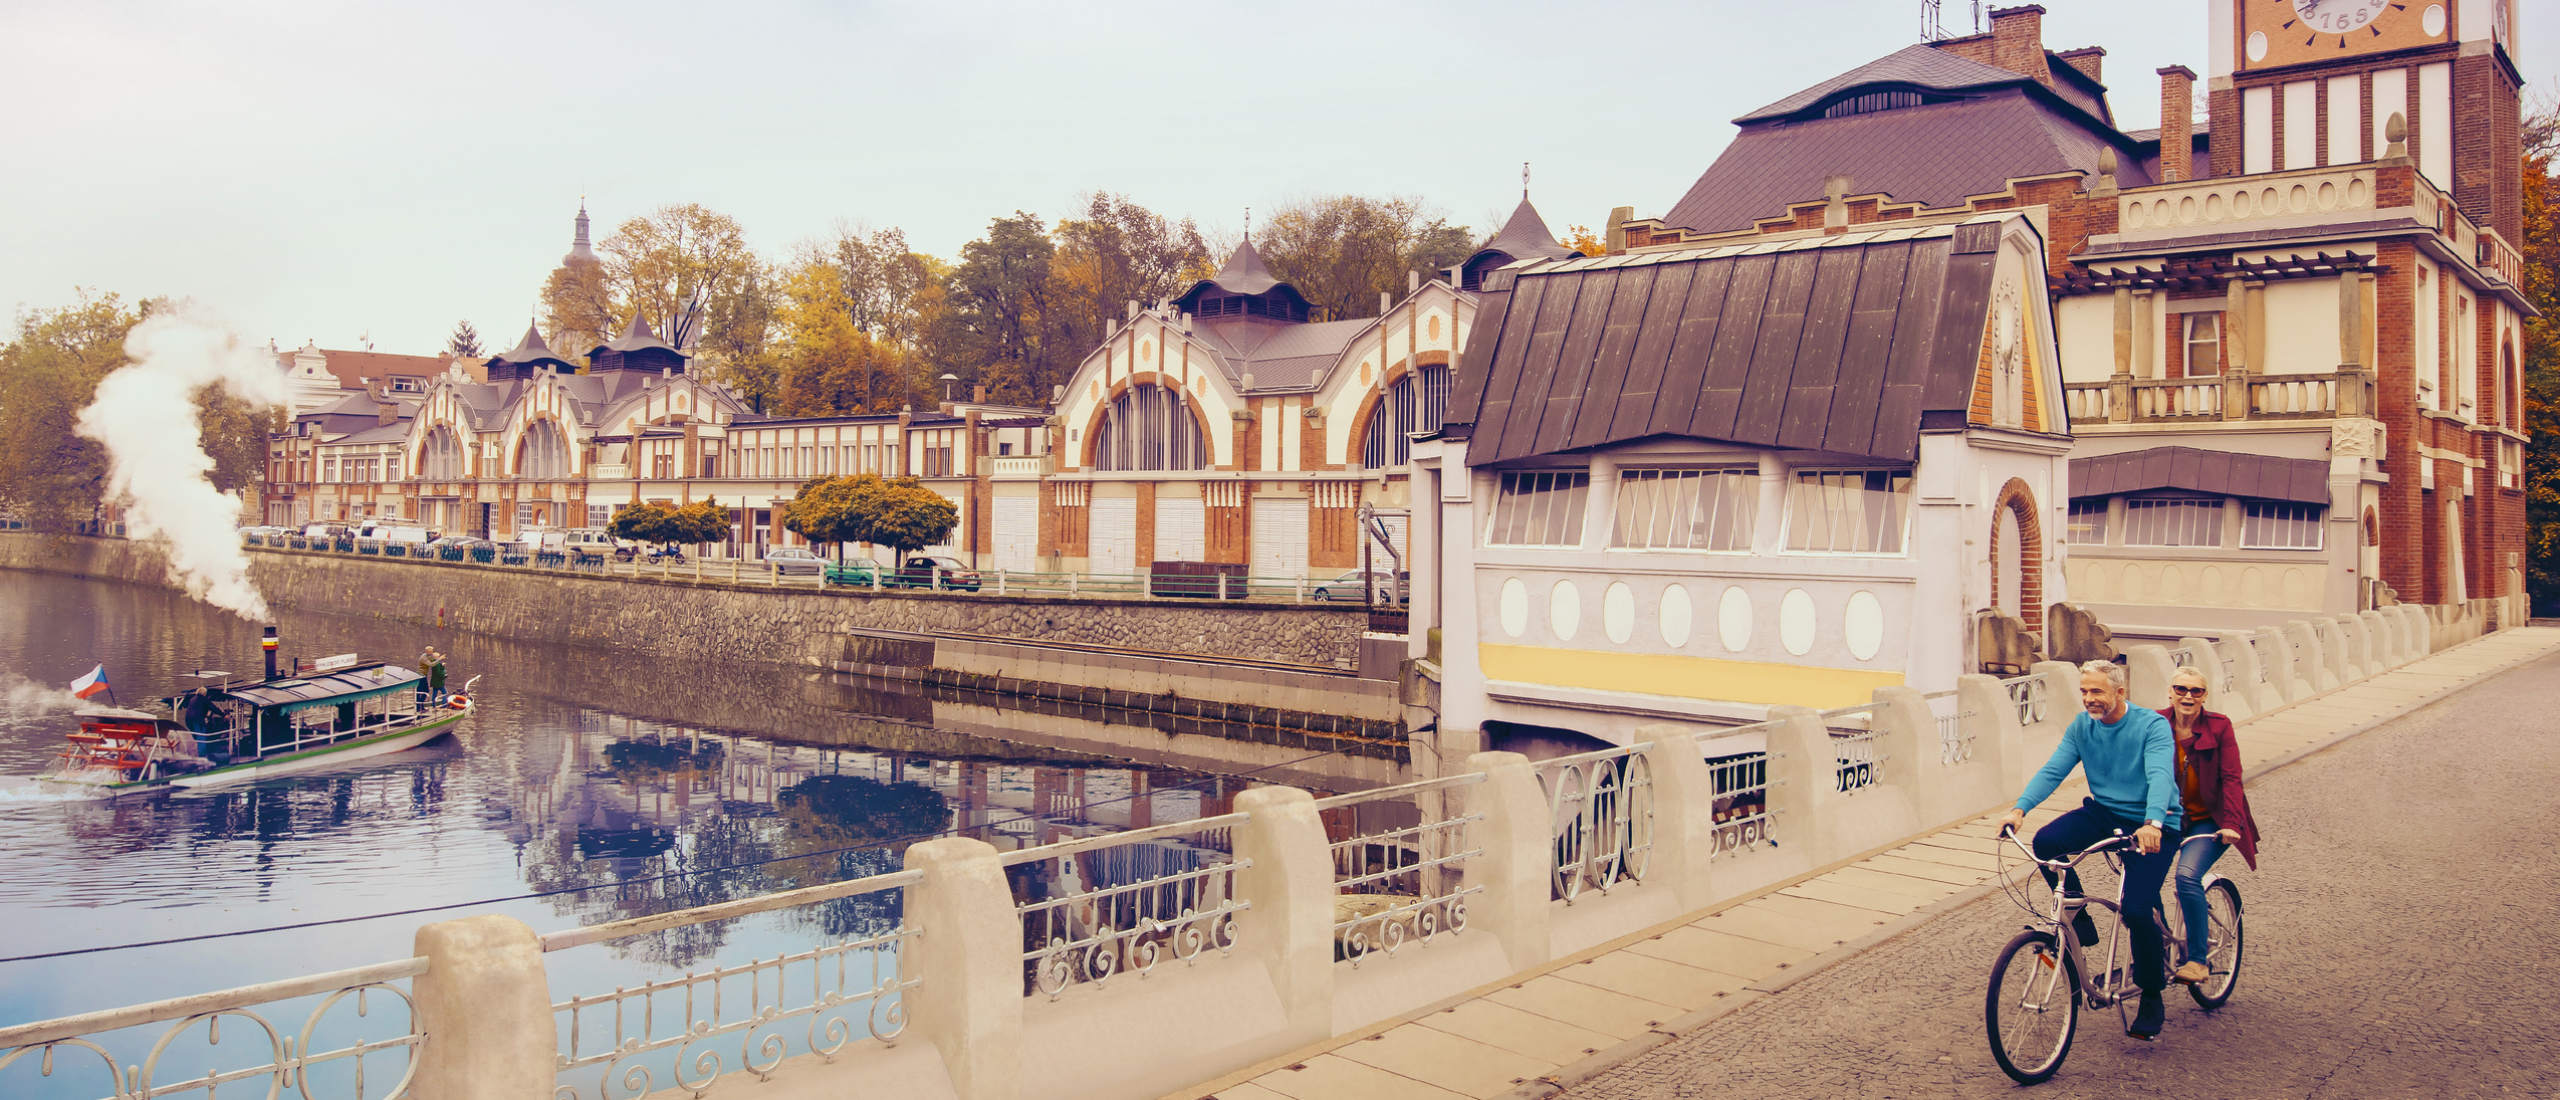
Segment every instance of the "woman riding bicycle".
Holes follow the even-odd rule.
[[[2072,720],[2053,755],[2029,781],[2016,805],[2002,819],[2003,834],[2024,821],[2026,811],[2043,803],[2077,766],[2085,773],[2091,795],[2081,806],[2040,828],[2032,844],[2038,858],[2049,860],[2075,853],[2128,829],[2135,848],[2124,855],[2124,896],[2129,899],[2157,898],[2171,862],[2181,831],[2173,731],[2158,712],[2127,705],[2127,669],[2111,662],[2092,661],[2079,666],[2082,713]],[[2131,937],[2135,983],[2143,992],[2129,1035],[2147,1041],[2156,1038],[2166,1016],[2160,992],[2168,985],[2162,934],[2154,923],[2156,909],[2150,904],[2127,904],[2121,918]],[[2085,909],[2074,917],[2074,928],[2083,946],[2098,944],[2098,932]],[[2061,889],[2076,897],[2082,889],[2075,871],[2066,873]]]
[[[2207,980],[2213,972],[2205,959],[2209,929],[2204,877],[2228,846],[2237,846],[2253,871],[2259,836],[2243,789],[2243,768],[2232,725],[2226,716],[2203,709],[2209,693],[2205,674],[2193,667],[2180,667],[2171,680],[2172,704],[2159,712],[2172,726],[2182,810],[2191,833],[2210,828],[2214,836],[2180,846],[2176,860],[2174,888],[2186,929],[2184,958],[2174,975],[2178,981],[2191,984]]]

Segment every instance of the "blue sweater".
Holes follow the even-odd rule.
[[[2177,782],[2174,775],[2174,734],[2168,722],[2150,708],[2128,706],[2124,717],[2112,725],[2100,722],[2084,710],[2073,719],[2053,755],[2030,779],[2016,806],[2024,811],[2040,804],[2069,776],[2075,764],[2085,769],[2092,796],[2104,807],[2130,822],[2157,820],[2173,826],[2180,824]]]

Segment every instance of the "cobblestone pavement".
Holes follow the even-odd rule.
[[[2068,1062],[2034,1097],[2316,1098],[2560,1096],[2560,1027],[2547,994],[2560,986],[2560,878],[2550,874],[2560,823],[2559,655],[2536,662],[2252,783],[2251,802],[2266,839],[2256,873],[2233,851],[2217,867],[2240,885],[2246,909],[2247,956],[2233,1001],[2210,1015],[2173,989],[2167,1028],[2155,1045],[2125,1038],[2116,1010],[2085,1011]],[[2022,924],[2023,913],[1995,893],[1572,1089],[1578,1098],[1746,1097],[1883,1099],[2022,1096],[1990,1057],[1981,1016],[1986,977],[1995,952]]]

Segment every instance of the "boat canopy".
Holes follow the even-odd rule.
[[[298,707],[319,703],[340,703],[402,691],[412,691],[423,678],[413,670],[389,665],[379,665],[342,671],[267,682],[227,690],[224,694],[260,708],[283,706]]]

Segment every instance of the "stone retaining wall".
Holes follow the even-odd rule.
[[[384,559],[316,552],[251,549],[252,578],[270,602],[284,607],[428,624],[533,642],[613,647],[652,655],[827,667],[840,658],[842,635],[859,630],[963,633],[1244,658],[1346,669],[1356,667],[1366,617],[1359,607],[1278,604],[1220,605],[1180,600],[1047,598],[799,588],[676,579],[595,576],[483,565]],[[0,535],[0,567],[174,587],[163,555],[149,543],[7,532]]]

